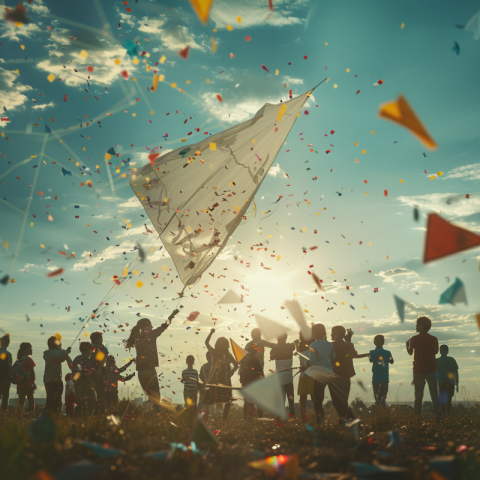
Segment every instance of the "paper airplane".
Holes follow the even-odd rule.
[[[302,333],[305,339],[308,339],[312,337],[311,331],[311,327],[307,325],[303,312],[299,304],[296,300],[287,300],[284,304],[288,309],[292,315],[294,319],[299,326]]]
[[[465,26],[465,30],[474,32],[474,39],[478,40],[479,38],[480,40],[480,11],[478,11],[469,21]]]
[[[430,150],[434,150],[438,148],[437,144],[427,131],[414,111],[403,96],[399,95],[396,101],[387,102],[380,105],[378,113],[379,117],[380,117],[398,124],[404,127],[417,137],[422,144]]]
[[[230,339],[232,350],[235,358],[238,363],[240,363],[248,354],[248,352],[237,344],[231,339]]]
[[[425,263],[434,260],[475,247],[480,245],[480,236],[465,229],[453,225],[435,213],[429,215],[427,222],[427,230],[425,242],[423,262]]]
[[[289,332],[291,330],[274,321],[260,315],[255,315],[255,318],[260,329],[263,335],[266,340],[270,340],[278,337],[284,334]]]
[[[252,382],[242,389],[242,395],[249,401],[255,403],[257,407],[274,415],[285,419],[287,417],[285,407],[285,397],[283,393],[279,375],[278,373],[274,373],[266,377]]]
[[[216,303],[219,304],[227,304],[238,303],[242,303],[242,298],[236,293],[232,290],[230,290]]]
[[[406,302],[400,298],[398,296],[394,295],[394,298],[397,310],[398,315],[402,323],[404,322],[405,314],[405,306]]]
[[[467,304],[465,289],[463,282],[458,278],[456,278],[455,282],[441,294],[439,304],[447,304],[449,303],[455,306],[457,302],[458,303],[463,303]]]
[[[305,374],[311,377],[316,381],[320,383],[325,384],[332,379],[337,378],[341,378],[331,370],[325,367],[317,365],[312,365],[305,370]]]

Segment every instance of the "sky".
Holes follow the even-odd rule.
[[[479,104],[480,41],[463,28],[479,8],[478,2],[434,2],[416,2],[273,0],[273,13],[266,0],[214,0],[207,25],[201,23],[188,1],[70,2],[34,0],[25,4],[29,23],[21,26],[0,21],[0,278],[9,277],[0,287],[0,330],[10,333],[14,357],[21,341],[32,342],[37,378],[37,396],[44,397],[42,356],[48,336],[60,333],[64,347],[73,344],[72,356],[79,354],[77,341],[97,330],[105,330],[104,339],[120,366],[131,356],[121,345],[138,318],[148,317],[159,326],[178,305],[180,313],[158,342],[164,394],[182,403],[180,378],[186,355],[194,353],[198,370],[205,361],[205,339],[211,328],[244,346],[255,323],[257,313],[290,327],[292,342],[299,330],[283,303],[295,298],[303,307],[307,321],[353,328],[356,351],[366,353],[373,348],[373,336],[383,334],[396,363],[390,369],[390,401],[413,401],[412,358],[405,352],[405,343],[414,333],[417,316],[430,315],[438,342],[448,344],[460,367],[460,389],[456,400],[472,400],[480,396],[478,365],[480,335],[475,316],[480,308],[475,292],[480,286],[478,247],[425,265],[422,261],[427,215],[433,212],[473,232],[480,232]],[[181,284],[173,263],[128,183],[135,171],[147,163],[151,148],[163,153],[213,135],[250,118],[267,102],[275,104],[309,90],[326,78],[305,105],[256,196],[257,213],[241,223],[218,259],[180,301]],[[379,105],[394,99],[403,94],[438,144],[438,150],[429,151],[408,130],[378,117]],[[356,361],[351,396],[373,401],[370,364],[364,359]],[[458,278],[464,283],[468,304],[439,305],[440,294]],[[219,305],[218,301],[229,289],[244,296],[243,304]],[[113,288],[115,279],[128,266],[137,266],[120,288]],[[393,294],[407,302],[404,323],[399,320]],[[121,389],[121,395],[140,396],[135,378]],[[125,41],[138,42],[141,55],[129,57]],[[310,271],[323,280],[325,292],[316,291]],[[144,263],[138,263],[138,244],[148,253]],[[100,319],[88,320],[103,300]],[[165,77],[152,91],[154,72]],[[196,322],[185,320],[192,311],[201,312]],[[117,155],[106,161],[106,152],[113,147]],[[0,1],[2,11],[17,5]],[[188,44],[189,59],[178,55]],[[266,362],[266,371],[275,369],[273,362]],[[63,273],[48,277],[63,267]]]

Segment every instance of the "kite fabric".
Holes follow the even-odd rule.
[[[248,354],[246,350],[241,347],[230,338],[231,346],[234,356],[237,362],[240,363]]]
[[[310,91],[288,101],[275,105],[267,103],[249,120],[203,140],[199,143],[178,148],[145,165],[130,181],[130,185],[148,214],[164,245],[174,262],[180,278],[185,286],[195,284],[227,244],[229,238],[240,224],[292,127],[309,95]],[[286,110],[281,119],[277,121],[280,110]]]
[[[396,101],[386,102],[380,105],[378,113],[379,117],[400,125],[409,130],[424,146],[430,150],[434,150],[438,148],[438,145],[428,132],[415,112],[409,104],[404,96],[399,95]]]
[[[480,245],[480,236],[463,228],[455,226],[435,213],[428,215],[423,262],[426,263],[456,253],[475,247]]]
[[[439,304],[451,304],[455,306],[458,303],[463,303],[467,304],[465,289],[463,282],[458,278],[456,278],[455,282],[440,295]]]
[[[279,374],[276,372],[268,376],[254,381],[246,386],[242,389],[242,395],[246,400],[256,404],[257,408],[259,408],[283,419],[287,418],[285,407],[285,401]]]
[[[405,308],[406,302],[398,296],[394,295],[395,304],[396,306],[398,315],[402,323],[404,322],[405,314]]]
[[[474,39],[476,40],[480,39],[480,9],[469,21],[465,26],[465,30],[474,32]]]

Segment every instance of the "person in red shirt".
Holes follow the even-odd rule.
[[[409,339],[406,343],[407,351],[410,355],[414,354],[413,369],[413,381],[415,392],[415,398],[414,411],[416,415],[420,415],[425,385],[427,381],[434,409],[437,417],[441,416],[441,408],[439,398],[436,373],[437,369],[436,360],[436,354],[439,352],[438,339],[428,333],[431,328],[432,322],[428,317],[423,316],[417,318],[416,330],[419,334]]]
[[[20,343],[20,347],[17,354],[17,359],[21,364],[24,371],[28,371],[29,373],[27,380],[17,385],[18,402],[17,407],[17,416],[22,419],[25,401],[26,397],[28,399],[29,411],[33,418],[35,418],[34,390],[36,389],[34,368],[36,365],[34,360],[29,356],[33,354],[32,346],[29,342]]]

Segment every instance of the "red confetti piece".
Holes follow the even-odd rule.
[[[189,46],[187,45],[186,47],[178,52],[179,56],[180,56],[186,60],[189,58]]]
[[[388,190],[384,190],[384,196],[388,196]]]
[[[360,90],[357,90],[356,94],[358,95],[360,92]]]
[[[41,197],[42,196],[44,195],[43,191],[39,191],[38,193]]]
[[[52,277],[62,274],[64,271],[64,269],[62,268],[59,269],[49,273],[48,275],[47,273],[47,277]]]
[[[87,69],[88,72],[92,72],[94,71],[94,67],[92,66],[88,66]]]
[[[377,83],[380,85],[384,83],[383,80],[380,79]]]
[[[251,36],[245,36],[245,41],[251,41]]]
[[[64,98],[64,102],[67,102],[68,95],[65,95]]]
[[[152,166],[155,167],[155,160],[161,155],[158,153],[148,154],[148,158]]]
[[[305,55],[303,58],[306,60],[308,57]]]
[[[128,79],[128,72],[125,70],[121,72],[121,74],[124,79]]]
[[[221,95],[219,94],[216,95],[216,96],[219,102],[223,102],[223,99]]]
[[[272,12],[274,11],[273,4],[273,0],[269,0],[269,7]]]
[[[263,63],[261,67],[263,68],[261,69],[263,69],[268,72],[269,72],[269,71],[265,65]]]

